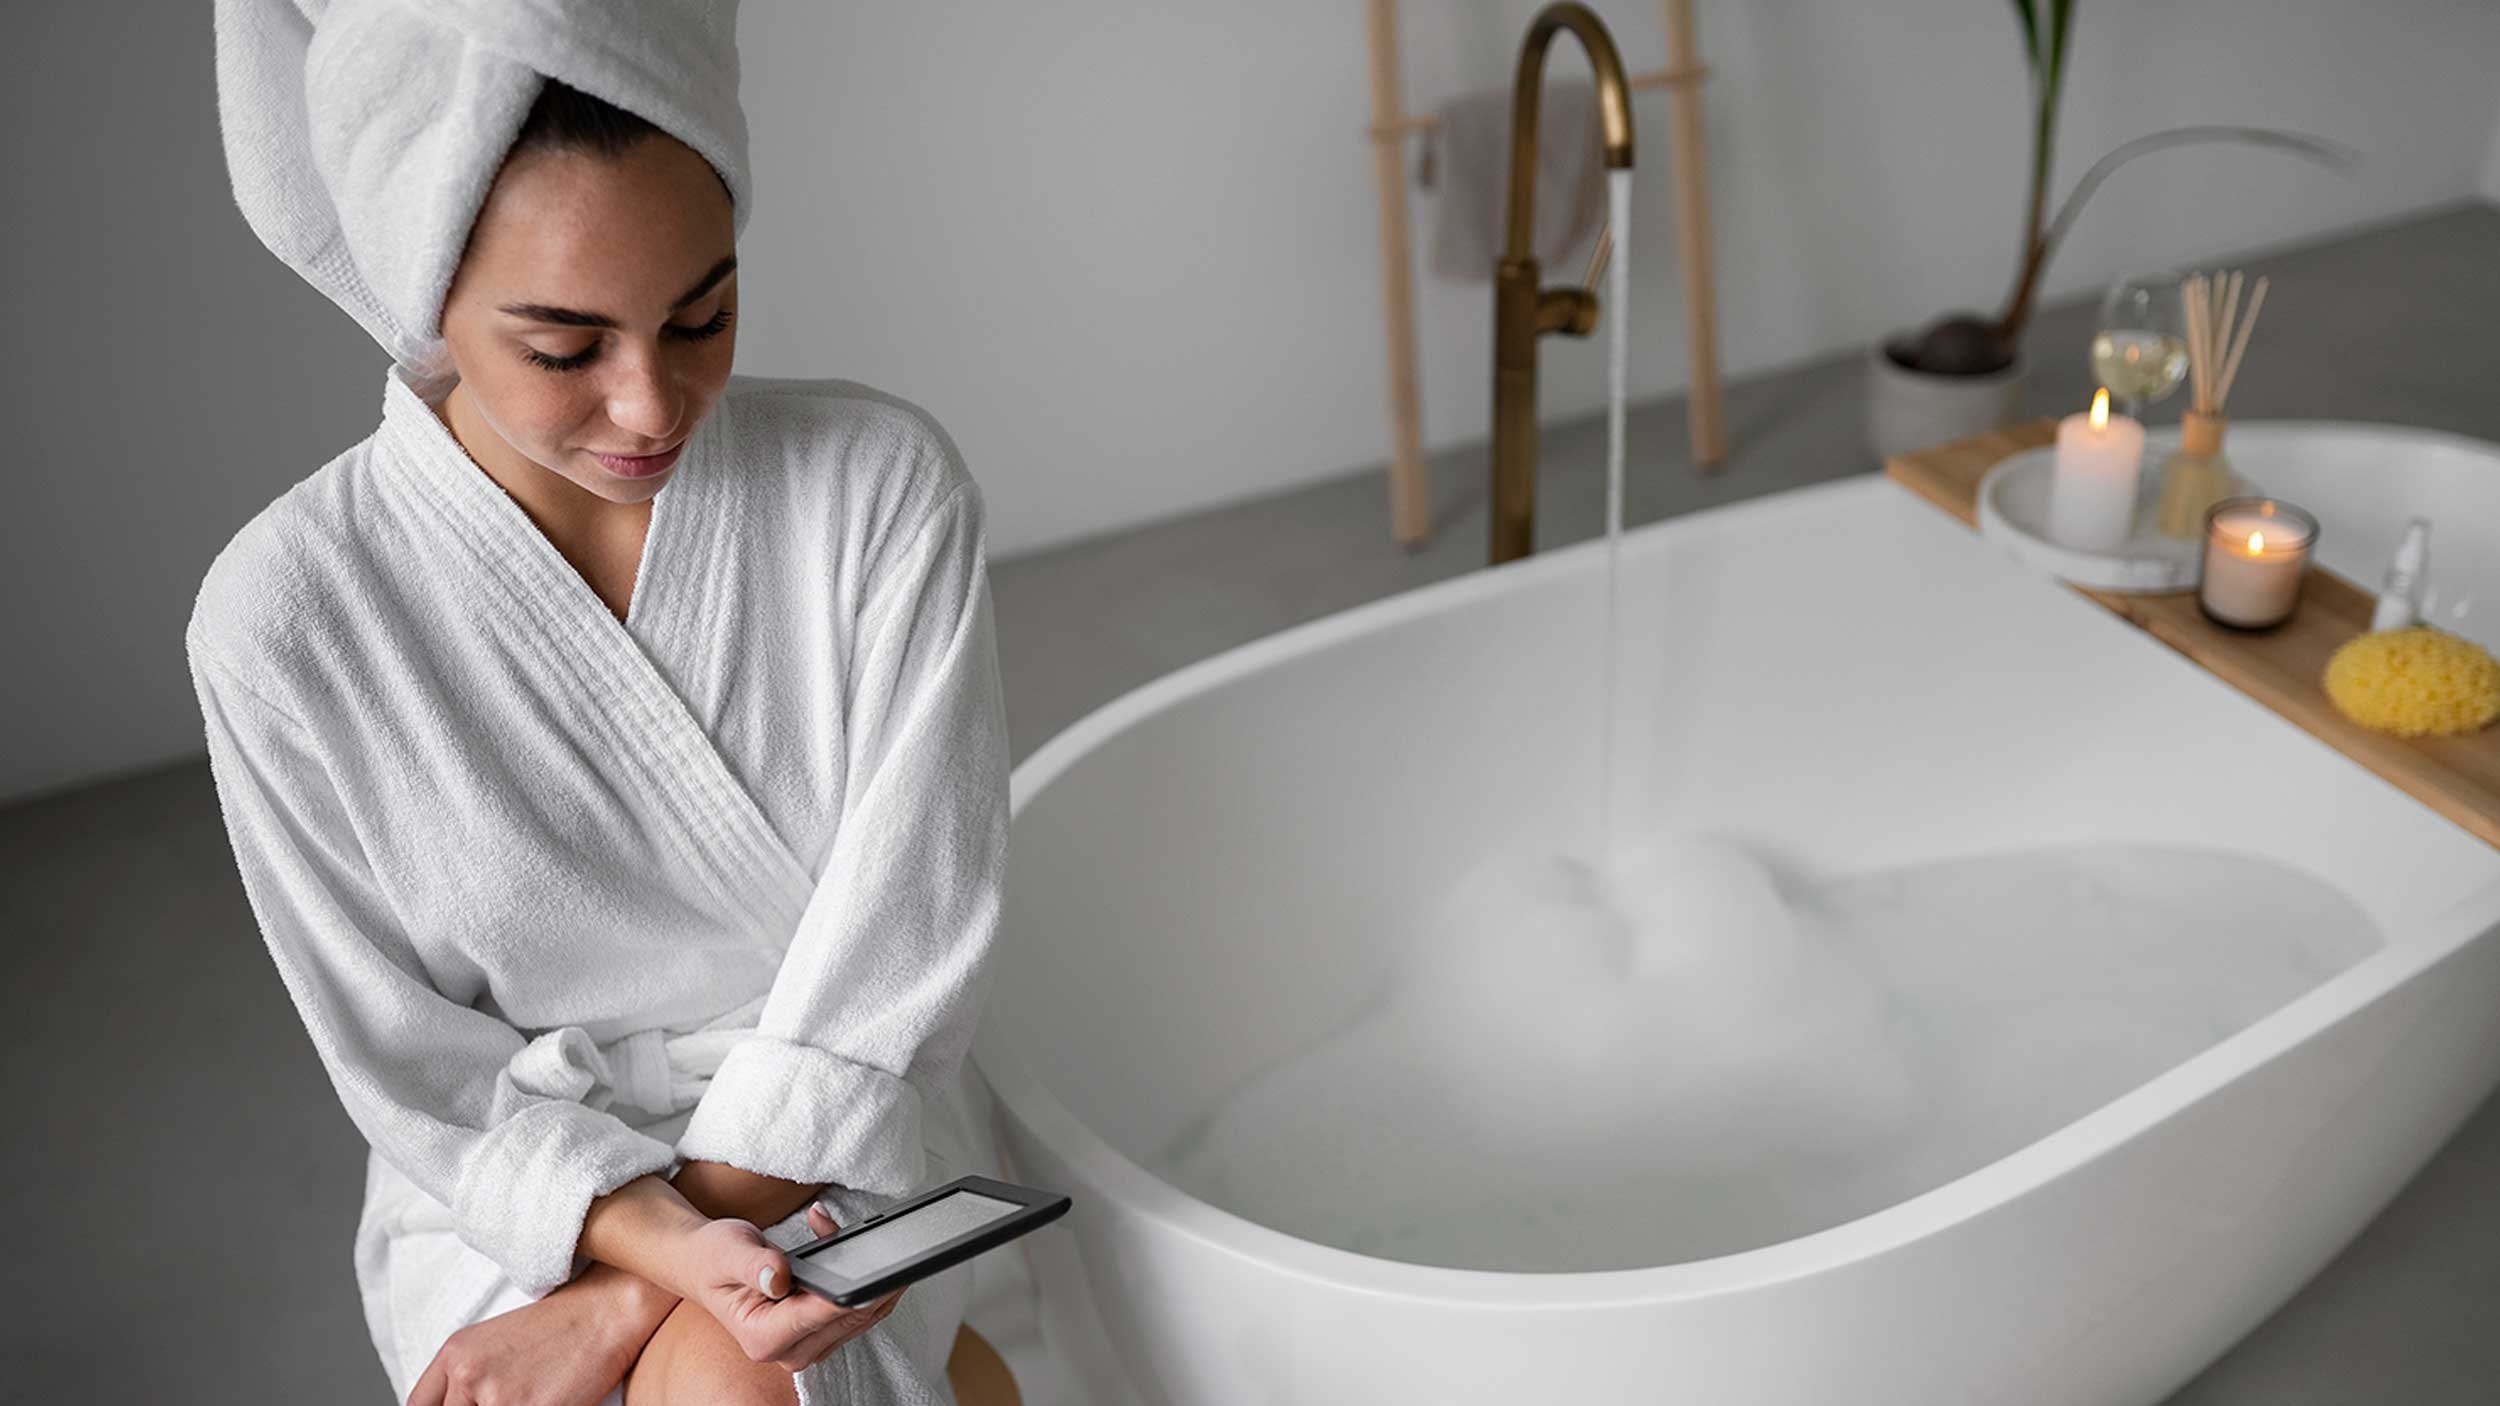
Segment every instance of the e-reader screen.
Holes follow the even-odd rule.
[[[879,1216],[791,1250],[790,1264],[799,1283],[843,1306],[858,1307],[896,1288],[936,1273],[1032,1231],[1064,1214],[1072,1204],[1065,1195],[976,1175],[968,1175],[905,1200]]]
[[[858,1235],[835,1240],[807,1256],[810,1261],[847,1280],[868,1281],[887,1269],[917,1257],[947,1242],[1018,1213],[1024,1207],[966,1190],[958,1190],[925,1204],[908,1213],[863,1229]]]

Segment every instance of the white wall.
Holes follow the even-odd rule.
[[[1126,0],[818,6],[750,3],[742,22],[760,204],[746,241],[741,366],[775,374],[849,374],[922,401],[951,427],[991,496],[994,552],[1005,554],[1265,491],[1385,459],[1384,375],[1362,7],[1348,0],[1173,4]],[[1813,358],[1958,305],[1994,305],[2011,277],[2026,151],[2026,78],[2009,7],[1984,0],[1700,0],[1726,366],[1737,372]],[[2168,125],[2227,121],[2307,130],[2363,149],[2366,162],[2348,179],[2272,152],[2188,151],[2147,157],[2102,190],[2051,273],[2052,296],[2097,286],[2123,264],[2197,258],[2314,235],[2469,196],[2485,178],[2500,11],[2486,0],[2206,0],[2082,5],[2057,166],[2068,182],[2118,141]],[[1685,382],[1664,93],[1639,95],[1633,388],[1654,395]],[[1405,81],[1412,105],[1504,81],[1533,1],[1407,0]],[[1489,293],[1425,280],[1418,291],[1427,441],[1437,448],[1486,434]],[[1602,339],[1547,351],[1549,415],[1599,403]],[[1598,0],[1631,67],[1654,67],[1664,51],[1656,0]],[[1428,195],[1415,204],[1421,246],[1433,213]],[[1580,67],[1564,40],[1551,71]]]
[[[771,374],[855,376],[925,402],[958,434],[990,496],[999,556],[1373,464],[1385,457],[1382,347],[1362,15],[1356,0],[745,0],[741,21],[760,201],[746,240],[741,368]],[[208,560],[246,518],[373,426],[384,358],[354,324],[260,249],[231,203],[215,126],[210,25],[161,23],[154,0],[73,4],[0,6],[0,42],[39,58],[0,91],[10,141],[1,174],[30,217],[0,223],[12,284],[0,564],[0,620],[0,800],[200,754],[179,633]],[[1955,305],[1992,303],[2009,277],[2024,154],[2024,82],[2012,16],[2000,0],[1701,0],[1727,360],[1738,371],[1806,359]],[[2185,153],[2152,158],[2104,191],[2053,274],[2053,294],[2093,287],[2123,261],[2175,260],[2299,238],[2492,191],[2500,7],[2483,0],[2097,0],[2083,8],[2060,167],[2068,179],[2115,141],[2166,124],[2220,119],[2301,127],[2363,147],[2368,164],[2345,182],[2276,155]],[[1662,93],[1640,101],[1634,386],[1654,394],[1684,380]],[[1534,0],[1406,0],[1407,86],[1416,105],[1503,82]],[[1488,292],[1420,284],[1428,439],[1442,447],[1484,436]],[[1547,351],[1549,413],[1596,405],[1600,346],[1554,341]],[[1656,0],[1597,0],[1636,69],[1662,55]]]

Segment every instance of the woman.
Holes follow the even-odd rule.
[[[373,1147],[354,1261],[370,1329],[396,1393],[411,1403],[941,1403],[969,1265],[853,1312],[795,1289],[784,1250],[991,1161],[957,1083],[983,993],[1004,859],[1007,763],[977,488],[945,434],[913,407],[848,382],[766,381],[731,374],[745,172],[735,105],[689,98],[734,21],[721,6],[656,6],[617,44],[506,8],[217,0],[221,116],[240,203],[259,234],[393,350],[378,428],[255,516],[210,566],[185,635],[218,792],[244,884],[267,945],[345,1108]],[[674,131],[513,60],[516,51],[636,95]],[[632,78],[581,55],[668,52],[687,70]]]

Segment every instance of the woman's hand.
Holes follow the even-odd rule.
[[[845,1308],[797,1286],[787,1256],[749,1221],[717,1218],[683,1235],[676,1260],[685,1296],[708,1310],[750,1360],[772,1363],[796,1374],[884,1320],[904,1292],[900,1288],[861,1308]],[[807,1224],[820,1235],[831,1234],[838,1226],[822,1204],[807,1207]]]
[[[676,1298],[607,1265],[595,1267],[534,1302],[459,1329],[442,1346],[412,1389],[407,1406],[594,1406],[624,1378]]]

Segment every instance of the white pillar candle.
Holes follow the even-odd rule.
[[[2198,600],[2206,614],[2221,623],[2239,628],[2262,629],[2283,623],[2292,613],[2316,535],[2317,522],[2301,509],[2269,499],[2231,499],[2217,505],[2209,515]]]
[[[2049,514],[2049,536],[2063,545],[2089,551],[2113,551],[2131,536],[2145,436],[2142,424],[2131,417],[2109,414],[2107,389],[2097,391],[2091,412],[2066,416],[2058,426]]]

